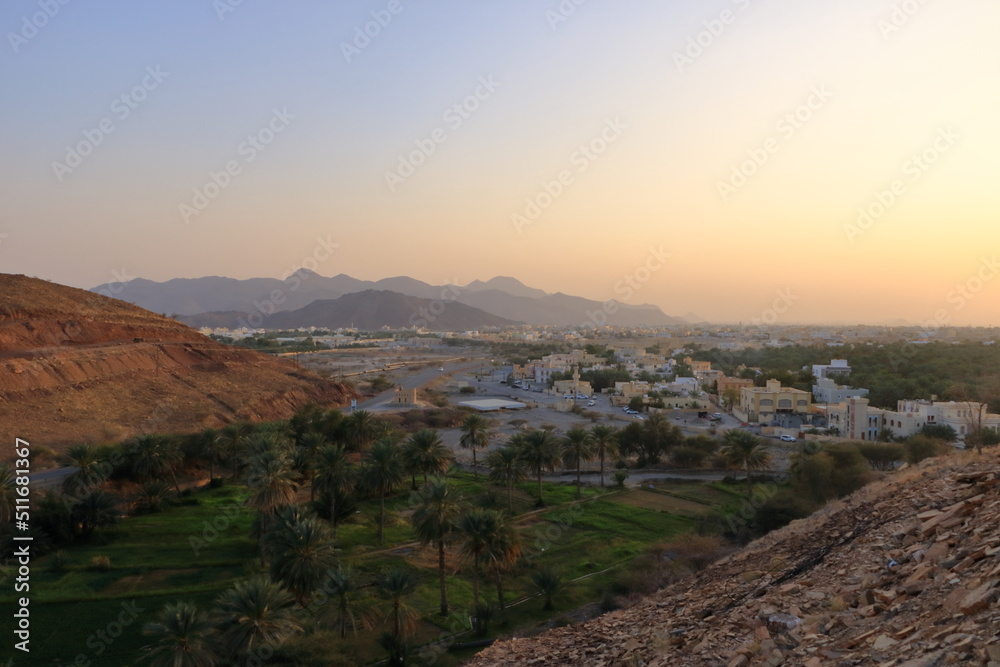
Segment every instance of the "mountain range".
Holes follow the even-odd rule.
[[[574,326],[605,323],[616,326],[667,326],[686,322],[666,314],[659,308],[650,304],[633,305],[616,302],[609,308],[604,302],[532,288],[511,277],[497,277],[464,285],[433,285],[405,276],[366,281],[342,274],[329,278],[303,268],[285,279],[268,278],[236,279],[214,276],[190,279],[182,278],[159,282],[139,278],[123,283],[108,283],[91,288],[92,292],[112,296],[156,312],[175,315],[192,326],[236,328],[241,321],[258,328],[282,328],[308,326],[374,328],[420,326],[432,330],[464,330],[521,323],[536,326]],[[417,314],[431,312],[432,318]]]

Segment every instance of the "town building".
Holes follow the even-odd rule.
[[[768,380],[765,387],[741,387],[740,392],[740,400],[733,410],[733,414],[743,421],[770,424],[777,414],[802,414],[810,412],[811,400],[811,393],[806,391],[788,387],[782,387],[779,380]]]

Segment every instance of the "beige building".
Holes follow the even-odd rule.
[[[770,424],[775,415],[781,413],[808,413],[811,405],[811,393],[806,391],[782,386],[779,380],[768,380],[765,387],[741,387],[740,392],[740,399],[738,405],[734,407],[733,414],[743,421]]]
[[[976,402],[946,402],[919,400],[902,400],[897,403],[897,410],[893,411],[870,407],[867,398],[857,397],[825,408],[829,426],[837,428],[841,436],[849,439],[870,441],[876,440],[881,429],[888,429],[895,437],[906,437],[918,433],[925,425],[944,425],[953,428],[959,440],[979,428],[1000,429],[1000,415],[988,413],[987,405]]]
[[[745,387],[754,387],[754,381],[750,379],[728,377],[724,375],[717,379],[718,387],[718,396],[723,397],[726,391],[732,389],[738,392]]]
[[[582,394],[588,396],[593,395],[593,391],[590,381],[571,380],[558,380],[554,382],[553,391],[558,395],[573,394],[571,395]]]
[[[685,357],[683,362],[690,367],[693,373],[704,372],[712,371],[710,361],[698,361],[694,360],[690,357]]]

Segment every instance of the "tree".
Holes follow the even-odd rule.
[[[513,569],[521,553],[521,540],[519,534],[511,522],[500,516],[498,525],[491,535],[486,547],[481,556],[487,572],[492,578],[496,584],[499,609],[502,618],[506,616],[506,607],[503,583],[504,576]]]
[[[152,479],[170,477],[179,496],[180,488],[176,475],[183,461],[181,452],[175,441],[163,436],[155,435],[145,435],[137,438],[133,441],[130,451],[130,466],[135,479],[139,481],[146,481]]]
[[[544,600],[543,610],[548,611],[554,609],[554,597],[563,589],[565,585],[561,577],[551,568],[545,567],[534,572],[531,576],[532,583],[539,594],[543,596]]]
[[[348,441],[353,447],[355,451],[362,451],[374,440],[379,429],[374,414],[366,410],[357,410],[349,415],[344,421],[344,430]]]
[[[725,410],[731,412],[732,410],[739,401],[740,397],[740,391],[731,387],[724,390],[722,397],[722,403]]]
[[[358,599],[359,593],[363,587],[358,579],[350,568],[340,568],[329,573],[328,586],[335,601],[334,608],[335,622],[339,630],[340,639],[346,638],[348,626],[356,634],[358,625],[369,627],[369,616],[365,608]]]
[[[238,422],[225,426],[222,430],[222,444],[223,456],[234,462],[230,467],[234,479],[238,476],[239,470],[239,466],[235,464],[241,455],[245,440],[250,432],[250,425],[244,422]]]
[[[557,438],[550,432],[543,430],[534,430],[525,434],[518,442],[521,457],[529,468],[536,476],[539,500],[539,505],[544,505],[541,476],[543,470],[552,470],[559,463],[559,446]]]
[[[340,445],[324,445],[317,453],[313,473],[312,485],[329,501],[330,521],[333,528],[332,538],[336,540],[337,518],[337,499],[343,495],[352,492],[357,482],[358,473],[357,467],[344,447]]]
[[[471,558],[473,566],[473,585],[474,607],[479,606],[479,593],[483,555],[493,541],[503,522],[500,514],[494,510],[478,509],[471,510],[459,518],[457,526],[463,539],[462,550],[463,554]]]
[[[881,442],[861,442],[856,444],[860,453],[867,461],[869,465],[873,470],[882,471],[889,471],[894,469],[898,463],[905,458],[905,452],[903,446],[897,443]]]
[[[303,629],[294,616],[292,608],[294,601],[289,593],[264,577],[256,577],[238,583],[231,589],[224,591],[216,600],[217,614],[219,618],[218,627],[223,648],[230,661],[247,659],[262,645],[278,645]]]
[[[311,480],[314,473],[314,463],[320,450],[329,443],[323,433],[311,432],[303,435],[297,442],[293,457],[293,468],[301,475],[303,484]],[[310,483],[310,500],[315,500],[315,486]]]
[[[605,460],[609,457],[615,457],[619,453],[617,437],[617,429],[605,424],[597,424],[592,427],[590,431],[591,437],[594,447],[594,453],[599,460],[600,464],[600,486],[604,487]]]
[[[376,442],[367,453],[362,472],[363,479],[366,487],[379,496],[378,532],[377,537],[379,544],[383,543],[384,535],[385,513],[385,497],[402,485],[404,477],[402,462],[399,450],[395,443],[389,439],[383,439]]]
[[[429,475],[437,475],[445,473],[450,467],[452,459],[451,453],[442,441],[440,433],[434,429],[422,429],[412,435],[405,441],[401,452],[404,465],[413,478],[412,488],[416,489],[416,475],[422,475],[425,485]]]
[[[524,480],[527,475],[525,463],[516,447],[511,445],[506,445],[488,453],[486,460],[489,471],[489,478],[492,483],[505,485],[507,489],[508,512],[513,515],[512,496],[512,487],[514,483]]]
[[[629,409],[636,411],[642,411],[645,406],[645,402],[643,396],[633,396],[629,401],[628,405]]]
[[[63,490],[72,495],[79,495],[102,485],[107,478],[111,467],[102,459],[97,448],[90,444],[81,444],[70,447],[60,461],[60,465],[67,467],[76,467],[76,471],[65,479],[63,483]]]
[[[246,483],[250,490],[250,494],[245,502],[248,507],[258,512],[260,527],[260,540],[267,533],[272,515],[282,506],[291,504],[294,500],[298,487],[296,475],[291,466],[289,457],[281,451],[267,450],[257,455],[247,464]],[[261,555],[263,563],[264,554],[262,549]]]
[[[952,426],[945,424],[925,424],[922,428],[920,433],[927,437],[943,441],[946,443],[953,443],[957,438],[957,434],[955,430]]]
[[[15,469],[6,464],[0,462],[0,524],[5,524],[14,517],[16,505],[15,478]]]
[[[272,554],[270,562],[270,577],[293,595],[300,606],[304,606],[309,597],[321,584],[327,573],[338,564],[330,528],[313,516],[297,516],[287,524],[275,526],[265,538],[268,543],[268,550]]]
[[[455,530],[457,521],[463,509],[462,505],[448,485],[441,480],[427,487],[422,505],[415,510],[411,519],[418,538],[423,545],[434,543],[438,550],[438,560],[440,595],[440,616],[448,616],[448,603],[447,598],[445,548]]]
[[[752,494],[752,484],[751,471],[766,469],[771,459],[770,455],[766,450],[763,439],[747,431],[734,429],[726,432],[723,438],[724,444],[721,450],[721,454],[730,464],[744,468],[747,476],[748,489]]]
[[[568,467],[575,467],[576,473],[577,498],[582,498],[581,471],[582,462],[590,460],[593,456],[593,446],[591,435],[587,430],[578,427],[568,430],[561,443],[561,452],[564,465]]]
[[[199,449],[199,458],[207,462],[209,466],[210,484],[214,479],[214,468],[216,464],[220,462],[224,455],[227,447],[227,440],[225,434],[221,431],[210,428],[202,431],[196,439]]]
[[[460,439],[460,446],[465,449],[472,449],[474,477],[478,482],[478,470],[476,456],[477,449],[484,448],[488,446],[492,433],[490,421],[478,414],[473,413],[467,416],[462,425],[463,434]]]
[[[414,575],[404,570],[395,569],[390,571],[376,583],[380,594],[391,603],[388,616],[391,620],[392,629],[390,642],[383,642],[383,646],[389,649],[390,657],[390,664],[403,664],[406,650],[406,637],[413,629],[418,613],[406,603],[405,599],[416,590],[418,581]]]
[[[144,626],[142,632],[156,640],[156,644],[148,653],[154,667],[213,667],[219,663],[219,658],[213,646],[214,630],[208,616],[189,603],[180,601],[165,606],[157,616],[157,620]]]
[[[73,525],[77,527],[82,537],[87,538],[97,529],[111,525],[117,522],[118,517],[117,500],[114,496],[102,490],[96,489],[91,491],[78,500],[71,508],[71,517]]]

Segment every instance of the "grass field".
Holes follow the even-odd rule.
[[[31,578],[31,653],[14,661],[19,666],[70,664],[135,665],[148,641],[139,631],[167,603],[183,598],[209,610],[216,596],[239,578],[261,571],[255,545],[249,536],[253,516],[240,508],[246,491],[237,486],[199,491],[164,512],[129,518],[88,544],[67,548],[68,564],[54,572],[52,555],[33,560]],[[649,490],[623,492],[586,487],[580,503],[571,485],[543,484],[546,508],[533,509],[537,485],[527,482],[515,488],[515,509],[523,540],[523,558],[505,581],[505,600],[513,605],[509,623],[500,632],[526,631],[600,597],[602,588],[621,566],[648,546],[691,528],[696,507],[706,511],[711,507]],[[420,617],[413,639],[415,644],[427,643],[466,625],[472,601],[471,566],[452,549],[448,581],[452,618],[439,617],[436,552],[417,544],[406,517],[415,505],[408,486],[385,503],[392,514],[383,545],[376,544],[374,520],[364,520],[342,526],[337,535],[343,562],[371,580],[390,569],[405,568],[417,574],[421,584],[408,601]],[[280,655],[293,656],[297,665],[363,664],[384,658],[384,652],[373,642],[382,625],[343,641],[337,638],[322,610],[310,623],[310,633],[289,643],[271,663],[281,665]],[[556,569],[565,580],[587,577],[571,585],[558,598],[556,611],[542,612],[540,599],[532,599],[531,573],[544,566]],[[477,482],[469,474],[458,473],[450,480],[463,496],[473,498],[488,490],[482,478]],[[378,501],[368,500],[359,504],[359,517],[374,517]],[[9,614],[0,619],[0,633],[12,638],[13,620]],[[492,582],[483,581],[482,597],[496,601],[496,588]],[[92,559],[103,556],[111,561],[106,572],[92,566]],[[468,654],[461,652],[443,657],[439,664],[453,664]],[[369,601],[376,623],[383,605],[374,598]],[[8,581],[0,604],[12,601]],[[493,489],[506,506],[505,489]],[[0,655],[9,654],[11,643],[7,642]]]

